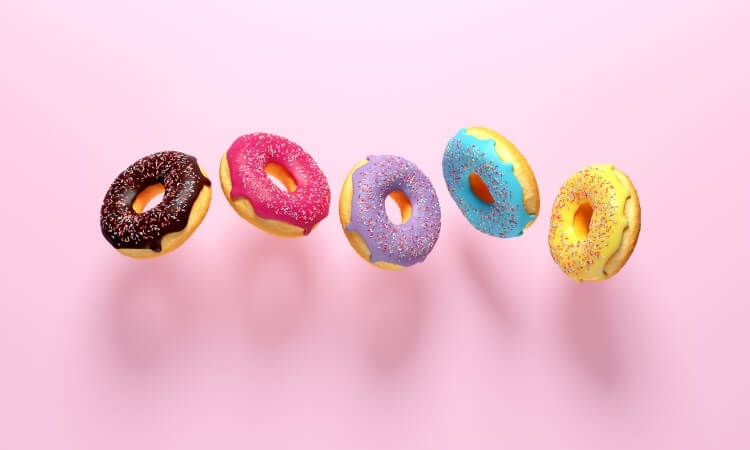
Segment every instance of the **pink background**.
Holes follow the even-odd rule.
[[[0,448],[7,449],[388,449],[399,448],[750,449],[750,329],[746,274],[748,210],[747,179],[750,57],[747,2],[637,1],[621,7],[588,0],[564,7],[554,2],[493,2],[436,6],[431,2],[266,2],[206,6],[190,2],[156,5],[151,2],[4,2],[0,10],[0,151],[3,194],[0,326]],[[330,216],[306,239],[284,240],[264,234],[237,217],[217,190],[204,224],[179,251],[158,260],[136,261],[118,255],[99,234],[98,217],[102,197],[114,177],[139,156],[174,148],[197,156],[218,187],[218,159],[238,135],[261,130],[288,136],[313,154],[330,180],[334,201]],[[439,194],[444,220],[440,240],[425,264],[396,274],[377,270],[359,260],[340,231],[335,204],[348,168],[369,153],[397,153],[415,162],[431,178]],[[631,176],[643,201],[643,228],[637,249],[623,272],[604,284],[577,284],[564,277],[550,258],[546,242],[550,206],[559,187],[574,170],[593,162],[612,162]],[[504,133],[526,154],[538,177],[542,200],[541,218],[521,239],[499,240],[472,230],[449,197],[441,175],[441,155],[447,139],[462,127],[482,124]]]

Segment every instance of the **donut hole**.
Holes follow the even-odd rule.
[[[286,168],[278,163],[270,162],[265,167],[265,171],[274,185],[281,190],[289,192],[293,192],[297,190],[297,185],[296,181]]]
[[[580,239],[584,239],[588,236],[591,219],[593,214],[593,207],[588,203],[584,203],[579,206],[573,218],[573,226],[576,236]]]
[[[490,204],[494,202],[494,199],[489,191],[487,186],[479,175],[473,172],[469,176],[469,181],[471,190],[477,198],[486,203]]]
[[[151,209],[157,205],[162,201],[165,188],[163,184],[157,183],[146,187],[138,193],[133,201],[132,206],[133,210],[137,213],[140,214]]]
[[[406,223],[412,215],[412,206],[407,196],[401,191],[393,191],[386,196],[385,204],[385,208],[388,218],[392,223],[397,225]]]

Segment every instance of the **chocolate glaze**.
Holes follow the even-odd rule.
[[[157,252],[161,252],[161,240],[166,234],[183,230],[187,224],[193,205],[203,187],[212,185],[210,180],[203,175],[195,157],[174,151],[164,151],[147,156],[132,164],[115,179],[105,196],[101,211],[100,225],[103,235],[115,248],[150,249]],[[159,183],[164,184],[165,190],[162,201],[156,207],[138,214],[132,207],[133,202],[139,192],[150,186]]]

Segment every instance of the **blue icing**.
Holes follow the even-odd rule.
[[[468,135],[464,128],[448,142],[443,158],[443,173],[449,192],[467,219],[475,228],[489,235],[506,238],[521,236],[526,225],[536,217],[527,213],[523,204],[523,190],[513,171],[513,163],[501,161],[495,150],[495,141],[491,139],[481,139]],[[491,204],[481,200],[471,190],[469,176],[472,172],[480,176],[488,188],[494,200]]]

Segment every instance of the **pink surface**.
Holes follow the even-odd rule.
[[[208,8],[195,4],[36,2],[4,3],[0,17],[0,135],[3,200],[0,322],[0,449],[387,449],[395,448],[750,449],[750,376],[746,254],[750,42],[748,2],[629,2],[627,6],[515,2],[430,6],[433,2],[263,2],[239,2]],[[397,274],[375,270],[353,253],[332,210],[312,235],[298,240],[282,240],[252,228],[232,211],[218,190],[219,158],[238,135],[263,130],[289,137],[311,153],[330,179],[334,205],[347,170],[368,154],[397,153],[413,161],[434,181],[444,211],[441,237],[426,263]],[[214,199],[204,223],[182,249],[155,261],[134,261],[117,254],[99,233],[98,212],[104,193],[118,172],[142,155],[172,148],[196,155],[214,182]],[[578,285],[565,277],[549,257],[546,241],[550,207],[558,188],[573,171],[591,162],[612,162],[631,176],[643,201],[643,228],[638,248],[623,271],[607,283]],[[460,127],[485,125],[504,133],[526,154],[538,177],[542,200],[540,218],[521,239],[501,240],[482,235],[467,224],[445,190],[440,167],[443,146]]]

